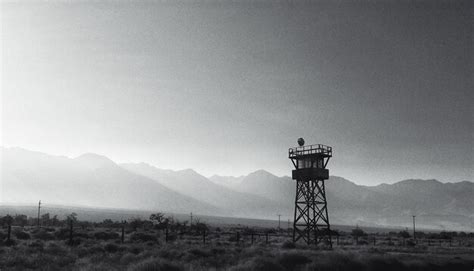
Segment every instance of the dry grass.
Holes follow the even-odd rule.
[[[306,246],[301,244],[295,245],[281,237],[272,239],[268,244],[261,240],[253,244],[232,242],[223,237],[204,244],[199,236],[184,236],[166,244],[158,232],[127,233],[125,243],[121,243],[119,234],[102,229],[86,230],[77,230],[73,246],[68,245],[65,232],[61,230],[38,230],[34,229],[12,235],[15,245],[7,246],[4,241],[0,245],[0,270],[11,270],[37,269],[46,270],[206,270],[353,270],[471,270],[474,266],[474,249],[470,247],[461,248],[447,247],[429,247],[425,246],[405,247],[382,245],[376,247],[368,245],[360,246],[350,245],[328,250]],[[5,236],[4,232],[0,232],[0,236]]]

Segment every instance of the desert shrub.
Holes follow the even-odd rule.
[[[414,247],[416,244],[414,240],[407,240],[406,245],[410,247]]]
[[[136,261],[137,260],[137,256],[134,254],[130,253],[126,253],[122,255],[120,259],[120,264],[125,265],[129,265],[131,263]]]
[[[118,233],[114,232],[96,232],[94,235],[95,239],[101,240],[105,240],[118,239],[120,237]]]
[[[238,241],[237,236],[237,234],[232,234],[228,239],[229,242],[234,242]],[[242,241],[242,236],[239,236],[239,241]]]
[[[282,245],[281,247],[284,249],[292,249],[296,248],[296,246],[294,242],[290,241],[285,241]]]
[[[35,240],[35,241],[29,244],[28,247],[31,248],[32,248],[38,251],[43,251],[44,249],[44,243],[40,240]]]
[[[199,257],[209,257],[213,255],[209,252],[211,251],[199,249],[198,248],[194,248],[194,249],[189,250],[189,253],[192,255]]]
[[[105,251],[109,253],[116,253],[119,249],[120,248],[116,245],[111,243],[109,243],[104,246]]]
[[[103,254],[105,253],[105,249],[101,246],[97,244],[95,245],[94,245],[88,248],[89,253],[92,254]]]
[[[160,270],[167,271],[179,271],[184,270],[184,267],[164,260],[162,259],[147,259],[143,261],[136,264],[132,266],[130,266],[128,270],[133,271],[162,271]]]
[[[23,264],[22,268],[29,269],[34,269],[53,270],[60,270],[59,264],[57,263],[63,259],[55,259],[54,255],[44,254],[33,254],[35,255],[30,255],[27,260],[23,262]],[[65,263],[66,266],[69,263]],[[70,257],[65,257],[68,258]]]
[[[132,253],[135,254],[139,254],[144,250],[143,247],[135,246],[129,246],[127,250]]]
[[[410,233],[409,235],[408,231],[401,231],[398,233],[398,237],[404,238],[408,238],[410,237]]]
[[[16,253],[17,254],[13,254],[6,258],[4,262],[2,262],[2,266],[5,267],[11,267],[12,269],[15,268],[18,270],[24,269],[25,263],[28,265],[28,257],[25,256],[27,255],[24,255]]]
[[[177,260],[182,258],[185,253],[180,248],[179,250],[175,249],[164,249],[159,251],[158,255],[162,258],[170,260]]]
[[[301,254],[295,253],[290,253],[288,254],[284,254],[278,257],[278,262],[287,269],[290,270],[294,270],[297,266],[302,265],[304,265],[311,262],[311,260],[306,256]]]
[[[212,248],[211,251],[212,254],[216,255],[220,255],[225,254],[226,250],[225,252],[225,249],[219,248]]]
[[[84,239],[88,239],[92,237],[88,234],[86,233],[88,232],[80,231],[78,232],[74,232],[74,237],[78,237]]]
[[[77,255],[77,256],[81,258],[86,256],[89,255],[90,252],[88,251],[90,250],[84,247],[81,247],[79,248],[75,251]]]
[[[356,228],[351,231],[351,235],[355,237],[360,237],[365,236],[368,234],[366,233],[361,229],[359,228]]]
[[[63,267],[65,267],[71,264],[75,263],[76,259],[74,256],[70,255],[66,255],[62,257],[58,257],[54,259],[56,260],[53,262],[63,268],[58,269],[56,270],[62,270],[66,269]],[[39,267],[41,267],[40,265]]]
[[[3,244],[3,245],[8,246],[14,246],[18,243],[12,239],[9,240],[5,240]]]
[[[157,241],[157,240],[156,236],[151,235],[139,232],[138,232],[131,234],[130,240],[137,242],[137,241],[140,242]]]
[[[57,256],[63,256],[67,254],[67,251],[65,247],[57,244],[55,243],[49,243],[49,245],[45,248],[45,252],[49,254],[53,254]]]
[[[49,232],[55,232],[55,228],[47,227],[43,227],[42,230]]]
[[[358,271],[367,270],[366,266],[356,259],[355,255],[349,254],[343,254],[334,252],[334,253],[327,254],[323,257],[319,257],[318,260],[312,263],[307,266],[306,270],[311,271],[309,270],[320,271],[330,271],[335,270],[333,271],[345,270]]]
[[[68,239],[70,234],[70,230],[66,228],[62,228],[55,232],[55,234],[56,238],[62,240]]]
[[[370,247],[367,251],[368,253],[375,254],[385,254],[385,250],[384,252],[381,248],[374,247]]]
[[[178,237],[178,235],[176,234],[169,234],[168,239],[168,241],[173,242],[171,241],[176,241]]]
[[[14,234],[13,235],[18,239],[23,240],[27,240],[31,238],[30,236],[31,235],[27,233],[22,231],[16,231],[12,233]]]
[[[71,241],[67,240],[66,239],[63,243],[68,246],[78,246],[84,242],[84,239],[78,238],[73,238]]]
[[[47,241],[50,240],[54,240],[55,238],[55,236],[49,232],[48,232],[45,230],[42,229],[33,234],[33,237],[36,239]]]
[[[366,265],[366,270],[382,270],[386,271],[397,270],[404,270],[406,269],[403,263],[396,259],[391,257],[372,257],[367,260]]]
[[[273,259],[268,257],[260,257],[252,259],[252,260],[245,263],[234,266],[229,270],[233,271],[283,271],[285,270],[283,266],[278,263]]]

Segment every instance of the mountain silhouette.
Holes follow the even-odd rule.
[[[37,152],[33,152],[18,148],[2,148],[2,202],[15,203],[29,203],[36,202],[40,199],[55,204],[74,205],[115,208],[155,210],[162,210],[185,213],[191,210],[197,213],[210,214],[216,213],[224,214],[223,210],[215,206],[201,202],[172,190],[148,178],[128,171],[114,163],[109,159],[102,156],[91,154],[83,155],[74,159],[58,156],[53,156]]]
[[[39,200],[53,204],[110,208],[137,209],[168,212],[185,213],[191,212],[212,215],[275,219],[275,214],[282,214],[285,219],[293,217],[295,192],[295,181],[288,176],[278,177],[262,169],[241,177],[214,176],[207,178],[190,169],[176,171],[160,169],[145,163],[117,164],[107,157],[91,153],[85,154],[73,159],[62,156],[55,156],[18,148],[1,148],[1,185],[0,202],[10,204],[35,203]],[[474,183],[467,181],[452,183],[442,183],[436,180],[406,180],[391,184],[382,184],[375,186],[359,185],[341,177],[331,176],[326,182],[326,189],[330,219],[331,223],[344,225],[393,226],[410,227],[412,222],[412,215],[416,215],[418,227],[441,229],[473,231],[474,207]]]

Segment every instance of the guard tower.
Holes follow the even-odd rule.
[[[329,160],[332,156],[332,147],[326,146],[321,144],[311,145],[304,145],[304,141],[301,137],[298,141],[299,147],[289,148],[289,156],[295,168],[292,172],[292,177],[296,182],[296,190],[293,233],[293,242],[303,239],[308,244],[318,244],[322,242],[327,244],[332,247],[330,226],[328,214],[325,190],[325,182],[329,177],[329,171],[326,167]]]

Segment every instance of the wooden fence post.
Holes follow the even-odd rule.
[[[74,220],[70,219],[70,224],[69,239],[69,245],[71,245],[72,247],[73,243],[73,221]]]
[[[339,235],[337,235],[336,238],[336,243],[339,247]]]
[[[125,224],[123,220],[122,222],[121,237],[121,242],[123,245],[124,241],[125,228]]]
[[[8,224],[8,229],[7,240],[10,241],[11,235],[11,223]]]
[[[266,234],[265,232],[266,244],[268,244],[268,239],[269,241],[268,235],[268,231]]]
[[[255,243],[254,242],[254,234],[252,231],[251,236],[251,244]]]
[[[169,236],[168,233],[169,235],[168,228],[169,227],[166,227],[165,230],[165,241],[167,244],[169,237]]]
[[[205,245],[206,241],[206,232],[204,229],[203,234],[203,242]]]

